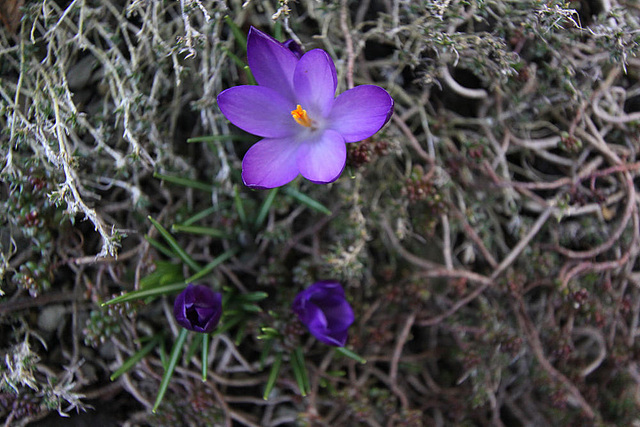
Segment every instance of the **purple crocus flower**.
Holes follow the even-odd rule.
[[[292,308],[299,319],[317,339],[326,344],[341,347],[345,345],[348,335],[347,330],[354,321],[354,316],[352,308],[346,300],[343,288],[339,283],[332,281],[319,281],[302,291],[295,297]]]
[[[195,332],[208,333],[215,329],[220,319],[222,312],[222,297],[220,293],[215,292],[208,287],[203,285],[195,285],[189,284],[177,297],[174,304],[174,315],[178,324],[187,329]]]
[[[262,32],[252,27],[248,35],[247,51],[249,66],[259,86],[242,85],[228,89],[220,93],[217,99],[219,107],[228,120],[241,129],[264,138],[249,149],[242,162],[242,177],[246,186],[258,188],[274,188],[288,183],[301,174],[311,182],[324,184],[335,181],[343,171],[346,160],[346,143],[359,141],[374,135],[389,119],[393,111],[393,100],[384,89],[373,85],[362,85],[349,90],[336,97],[337,77],[333,61],[324,50],[315,49],[303,54],[297,45],[287,42],[283,44]]]

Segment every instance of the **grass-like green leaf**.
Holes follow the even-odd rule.
[[[243,225],[247,225],[247,220],[245,211],[243,203],[240,197],[237,185],[235,186],[234,187],[234,198],[236,210],[238,214],[240,220]]]
[[[201,270],[201,268],[180,246],[175,239],[163,226],[150,216],[148,218],[159,232],[176,255],[186,264],[193,270],[197,272]]]
[[[214,334],[221,334],[226,332],[244,320],[244,316],[238,315],[234,315],[224,321],[221,326],[217,328],[214,332]]]
[[[278,188],[274,188],[270,190],[261,207],[255,221],[255,226],[258,230],[266,218],[278,192]]]
[[[196,353],[196,352],[199,348],[201,344],[201,340],[196,338],[197,339],[193,339],[188,348],[186,353],[185,360],[190,361]],[[201,335],[197,333],[196,333],[196,335]]]
[[[183,282],[147,289],[143,289],[130,292],[124,295],[119,296],[101,304],[103,306],[111,305],[119,303],[151,297],[155,297],[175,293],[180,291],[186,288],[187,284]]]
[[[282,24],[279,20],[274,23],[274,38],[280,42],[282,43],[284,41],[283,38]]]
[[[299,390],[302,396],[306,396],[306,392],[304,389],[304,383],[300,372],[300,368],[297,360],[293,355],[290,359],[290,363],[296,382],[298,385]]]
[[[155,287],[173,284],[180,282],[183,276],[181,265],[159,260],[154,262],[156,268],[152,273],[140,279],[140,289],[150,289]]]
[[[326,215],[331,215],[332,213],[331,211],[319,202],[312,198],[298,191],[291,187],[285,187],[284,190],[286,194],[294,199],[310,208]]]
[[[257,302],[266,299],[268,296],[267,292],[257,291],[241,295],[241,299],[244,301],[251,302]]]
[[[181,328],[179,335],[172,348],[168,364],[165,370],[152,411],[155,414],[168,388],[169,383],[182,352],[184,343],[188,334],[188,330]]]
[[[256,313],[262,312],[262,308],[254,304],[246,304],[246,303],[241,305],[242,308],[245,312]]]
[[[309,381],[302,351],[300,347],[298,347],[290,354],[290,361],[293,372],[301,394],[302,396],[306,396],[310,390]]]
[[[166,175],[155,172],[153,176],[156,178],[175,184],[208,192],[212,192],[212,184],[209,184],[183,177]]]
[[[245,335],[246,329],[246,322],[244,322],[239,325],[234,341],[234,342],[236,346],[239,346],[243,339]]]
[[[259,369],[262,370],[264,369],[266,359],[271,350],[273,346],[274,340],[270,339],[269,339],[265,341],[259,360]],[[279,353],[280,355],[281,357],[281,353]]]
[[[160,341],[159,351],[160,361],[162,366],[165,371],[168,365],[168,360],[165,343],[163,339],[162,341]]]
[[[169,248],[164,245],[156,240],[150,237],[145,235],[144,237],[150,244],[150,245],[163,254],[169,258],[173,258],[177,255],[176,254],[172,252]]]
[[[294,351],[294,353],[298,360],[299,364],[302,369],[301,370],[303,382],[304,382],[305,390],[308,394],[311,391],[310,384],[308,376],[303,352],[301,347],[297,347]]]
[[[217,238],[226,238],[228,234],[220,230],[210,227],[200,226],[186,225],[174,224],[172,227],[172,231],[178,232],[182,232],[194,234],[205,235]]]
[[[202,351],[201,355],[202,375],[202,381],[205,382],[207,381],[208,357],[209,345],[209,334],[207,333],[202,334]]]
[[[272,365],[263,395],[263,399],[267,400],[276,383],[280,370],[282,362],[282,353],[278,353],[275,357],[275,359]]]
[[[247,76],[248,80],[249,80],[249,84],[253,85],[257,85],[257,82],[254,77],[248,65],[247,65],[243,67],[243,70]]]
[[[247,135],[229,134],[223,135],[213,135],[193,137],[187,139],[187,143],[199,143],[204,142],[204,143],[220,141],[225,141],[229,140],[234,141],[254,141],[257,139],[255,137]],[[240,66],[243,67],[247,65],[240,61],[241,62]]]
[[[226,47],[223,46],[221,49],[235,62],[237,66],[243,69],[247,66],[239,57],[232,52]]]
[[[219,210],[220,206],[219,203],[218,205],[212,206],[203,210],[192,216],[186,220],[180,225],[184,226],[189,226],[205,218]]]
[[[336,347],[335,351],[341,354],[346,357],[350,358],[362,364],[366,364],[366,360],[358,355],[352,351],[344,347]]]
[[[233,20],[228,14],[224,18],[225,21],[230,28],[234,37],[242,51],[245,52],[247,51],[247,41],[246,37],[243,32],[240,28]]]
[[[125,373],[141,360],[145,356],[152,351],[154,347],[156,347],[161,340],[161,335],[155,335],[150,342],[145,345],[142,349],[135,353],[128,359],[110,376],[110,380],[113,381],[117,379],[120,376]]]
[[[262,339],[270,339],[277,338],[281,336],[280,332],[274,328],[268,327],[262,327],[261,330],[262,334],[264,334],[260,336],[266,337]]]
[[[202,268],[196,273],[185,280],[185,283],[191,283],[201,279],[211,273],[216,267],[224,262],[233,256],[238,252],[238,248],[233,248],[224,252]]]

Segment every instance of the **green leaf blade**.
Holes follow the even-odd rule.
[[[284,192],[289,196],[293,198],[299,202],[316,211],[324,214],[329,216],[333,214],[331,211],[319,202],[312,198],[296,190],[291,187],[285,187]]]
[[[275,357],[274,363],[272,365],[263,395],[263,400],[268,400],[269,396],[271,393],[276,383],[280,370],[282,362],[282,353],[278,353]]]
[[[182,282],[173,284],[146,289],[136,290],[123,295],[119,296],[101,304],[103,306],[111,305],[130,301],[171,294],[178,292],[186,288],[187,284],[181,281]]]
[[[204,183],[187,178],[183,177],[173,176],[162,174],[155,172],[153,176],[164,181],[172,183],[178,185],[199,190],[210,193],[212,192],[212,185]]]
[[[173,346],[166,370],[165,371],[159,387],[158,393],[152,411],[155,414],[168,388],[171,377],[172,377],[178,362],[180,354],[188,333],[188,330],[182,328]]]
[[[152,351],[155,346],[159,344],[161,337],[160,335],[155,335],[151,341],[145,345],[142,349],[135,353],[128,359],[110,376],[110,380],[113,381],[128,371],[140,361],[145,356]]]
[[[158,222],[150,216],[147,217],[152,223],[165,240],[166,242],[181,260],[186,264],[193,270],[197,272],[201,270],[201,268],[181,247],[172,235]]]
[[[344,347],[336,347],[335,351],[346,357],[350,358],[362,364],[366,364],[367,360],[363,358],[352,351]]]

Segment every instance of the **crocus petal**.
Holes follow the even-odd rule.
[[[314,334],[318,340],[326,344],[339,347],[343,347],[346,343],[348,336],[348,330],[343,330],[345,331],[331,332],[330,334],[326,334],[321,336]]]
[[[307,287],[307,291],[310,292],[310,298],[320,298],[324,295],[336,295],[344,298],[345,295],[344,290],[340,283],[332,280],[321,280],[323,281],[318,281],[308,288]]]
[[[269,138],[259,141],[250,148],[245,155],[242,164],[242,179],[246,186],[258,188],[272,188],[281,186],[288,183],[294,179],[300,173],[296,164],[297,152],[301,143],[294,138],[287,137],[285,138]]]
[[[346,162],[346,146],[343,137],[338,133],[331,130],[327,130],[314,140],[310,141],[305,141],[300,147],[297,153],[297,165],[301,174],[307,179],[315,183],[329,183],[334,181],[339,177],[343,170]]]
[[[200,322],[206,322],[206,319],[210,318],[213,314],[214,316],[215,311],[212,307],[206,306],[201,306],[195,305],[193,309],[197,315]]]
[[[311,302],[306,302],[304,310],[300,319],[302,323],[315,330],[324,331],[327,329],[328,323],[326,316],[320,308]]]
[[[202,307],[211,306],[215,301],[215,293],[209,288],[205,286],[201,285],[193,286],[191,286],[190,298],[196,307]]]
[[[174,315],[179,324],[183,325],[186,320],[186,311],[185,296],[185,292],[181,292],[176,298],[174,305]],[[193,285],[188,285],[191,286]]]
[[[323,307],[323,311],[327,319],[331,319],[328,326],[330,330],[335,331],[346,330],[354,322],[354,315],[351,307],[344,298],[334,297],[329,301],[325,301],[324,305],[318,302],[315,303]]]
[[[220,109],[227,119],[240,128],[250,133],[263,137],[277,138],[291,135],[297,131],[299,126],[292,118],[291,111],[297,107],[275,90],[267,87],[243,85],[230,88],[225,90],[218,95],[217,100]]]
[[[298,58],[293,52],[273,38],[251,26],[248,34],[247,43],[247,57],[250,68],[256,80],[260,86],[268,87],[276,90],[289,99],[293,101],[293,76]]]
[[[220,320],[222,313],[222,295],[219,293],[215,293],[215,299],[214,303],[217,308],[211,315],[209,319],[203,327],[203,331],[208,332],[212,331],[216,327]]]
[[[342,135],[347,143],[363,140],[371,136],[381,129],[391,116],[393,112],[393,99],[385,90],[377,86],[369,85],[362,85],[349,90],[338,96],[335,101],[328,120],[329,127]]]
[[[198,287],[191,284],[189,284],[183,291],[179,296],[181,300],[185,307],[190,307],[194,304],[195,300],[195,292],[197,288]]]
[[[298,103],[312,115],[319,114],[323,117],[327,116],[331,110],[335,96],[337,84],[337,77],[334,63],[326,52],[320,49],[315,49],[304,54],[296,66],[293,78],[294,87]]]
[[[176,297],[174,305],[174,315],[178,324],[187,329],[193,331],[205,333],[211,332],[217,325],[220,319],[222,312],[222,298],[220,293],[213,292],[211,289],[203,285],[194,286],[190,284]]]

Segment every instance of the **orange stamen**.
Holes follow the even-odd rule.
[[[291,114],[295,121],[302,126],[307,127],[311,127],[313,123],[311,119],[309,118],[307,113],[306,110],[302,109],[301,105],[297,105],[297,107],[295,110],[291,111]]]

